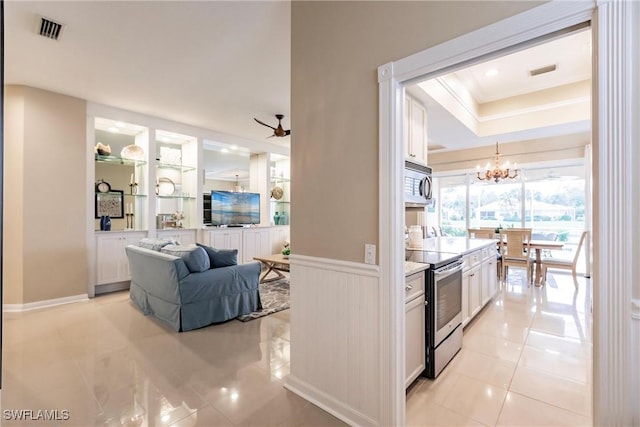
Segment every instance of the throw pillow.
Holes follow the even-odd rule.
[[[170,244],[176,244],[178,243],[170,240],[151,238],[143,238],[138,242],[138,246],[148,249],[159,251],[164,247]]]
[[[205,271],[211,268],[210,260],[209,257],[203,248],[194,245],[184,246],[170,244],[161,248],[161,252],[178,257],[182,258],[191,273],[196,273]]]
[[[237,265],[237,259],[238,249],[216,249],[205,245],[197,244],[197,245],[205,250],[210,260],[211,268],[216,268]]]

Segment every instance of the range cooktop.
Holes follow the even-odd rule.
[[[455,261],[461,258],[460,253],[438,252],[419,249],[413,249],[407,248],[405,252],[405,260],[421,263],[430,264],[430,269],[436,269]]]

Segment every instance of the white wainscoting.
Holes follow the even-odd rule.
[[[295,255],[291,255],[291,289],[290,293],[291,347],[290,374],[286,382],[286,388],[308,400],[351,425],[380,425],[380,366],[379,277],[378,266]]]

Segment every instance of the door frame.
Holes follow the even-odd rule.
[[[503,50],[591,20],[593,39],[592,116],[593,172],[593,340],[593,425],[631,425],[634,419],[638,423],[639,409],[634,405],[640,397],[638,380],[640,369],[634,364],[640,352],[634,348],[640,340],[640,288],[632,285],[640,270],[634,260],[640,256],[640,243],[631,237],[640,235],[640,219],[632,214],[639,206],[639,197],[632,192],[633,184],[639,182],[640,149],[633,142],[640,139],[640,126],[634,123],[639,103],[638,87],[631,91],[639,79],[640,31],[635,23],[640,15],[640,3],[621,1],[569,1],[556,0],[378,68],[379,97],[379,215],[380,279],[386,304],[381,304],[380,333],[382,363],[390,368],[380,370],[386,375],[381,382],[390,386],[381,391],[381,420],[384,425],[405,425],[404,361],[405,355],[404,295],[401,287],[391,285],[404,281],[404,209],[402,185],[404,164],[402,127],[404,86],[416,79],[442,74],[457,65],[504,54]],[[619,286],[599,286],[612,282]]]

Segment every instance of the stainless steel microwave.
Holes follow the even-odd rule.
[[[405,161],[404,180],[404,193],[405,207],[420,207],[425,206],[431,202],[432,198],[432,169],[426,166],[407,161]]]

